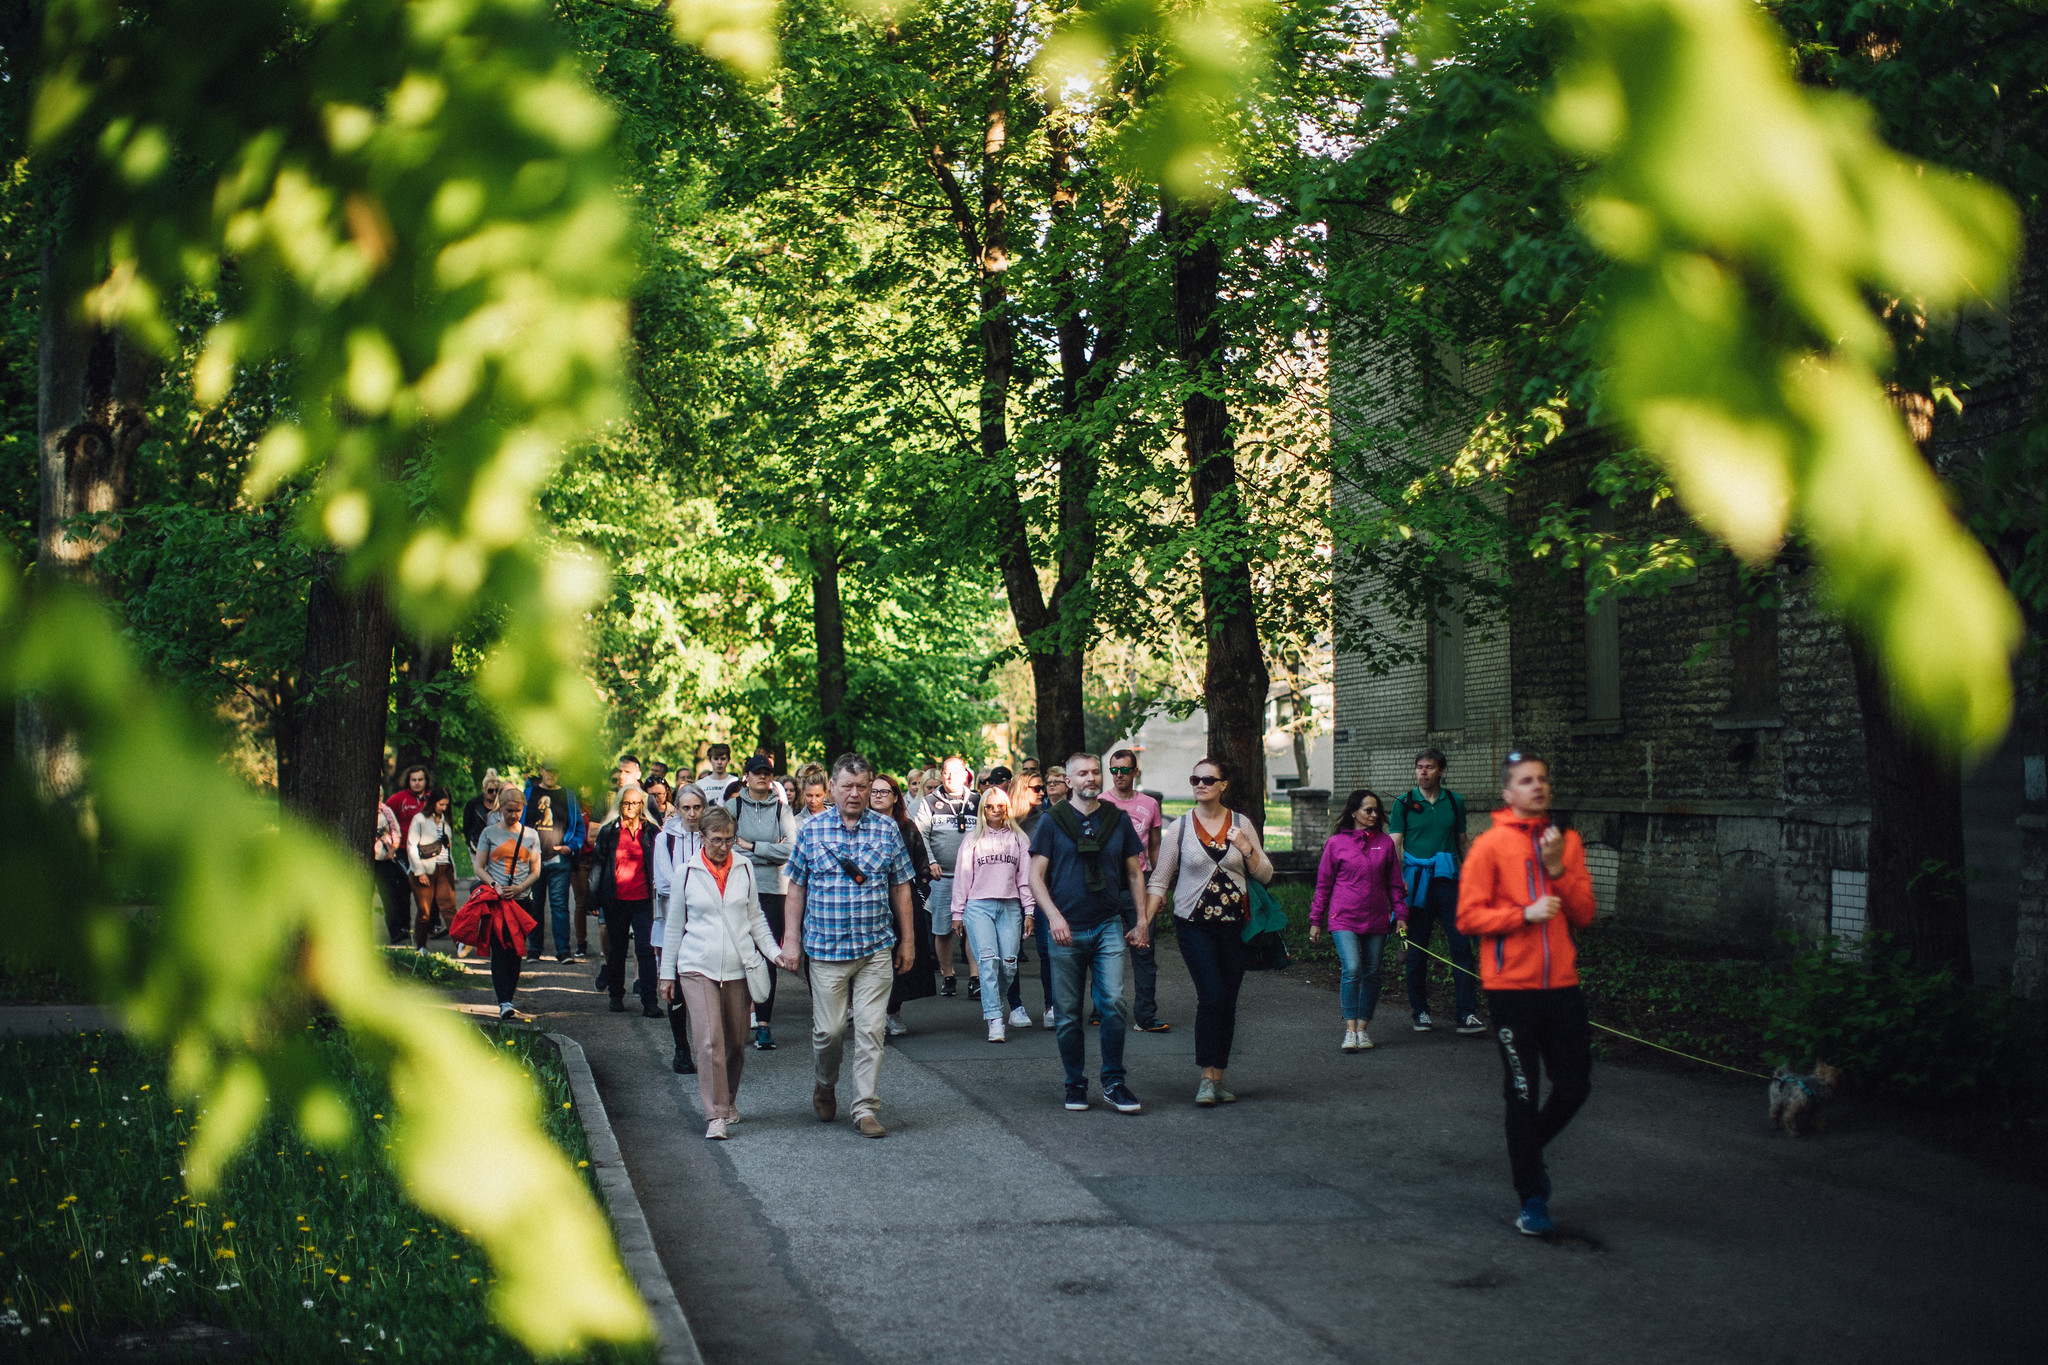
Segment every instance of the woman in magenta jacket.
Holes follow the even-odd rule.
[[[1386,813],[1383,801],[1369,789],[1351,792],[1335,830],[1322,851],[1311,910],[1310,941],[1328,928],[1341,961],[1340,1003],[1346,1027],[1341,1050],[1354,1053],[1375,1047],[1367,1032],[1380,994],[1379,969],[1384,943],[1394,921],[1405,924],[1408,915],[1400,855],[1385,829]]]

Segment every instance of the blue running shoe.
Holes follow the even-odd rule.
[[[1543,1196],[1537,1195],[1526,1199],[1515,1224],[1517,1231],[1529,1236],[1545,1236],[1553,1231],[1554,1225],[1547,1209],[1547,1201]]]
[[[1089,1109],[1088,1088],[1085,1082],[1080,1084],[1068,1084],[1065,1089],[1064,1107],[1070,1111],[1083,1111]]]

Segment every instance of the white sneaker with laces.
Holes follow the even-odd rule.
[[[1032,1020],[1028,1011],[1020,1005],[1011,1011],[1008,1018],[1008,1023],[1011,1027],[1022,1028],[1028,1028],[1032,1026]]]
[[[1367,1029],[1358,1029],[1357,1034],[1357,1051],[1371,1050],[1376,1046],[1370,1038]]]
[[[987,1041],[991,1043],[1001,1043],[1006,1041],[1006,1029],[1004,1020],[999,1017],[987,1020]]]
[[[1056,1024],[1056,1015],[1055,1010],[1049,1007],[1046,1010],[1043,1017],[1043,1026],[1047,1029],[1053,1029]]]
[[[1346,1052],[1356,1051],[1358,1046],[1357,1036],[1357,1030],[1347,1026],[1340,1049]]]

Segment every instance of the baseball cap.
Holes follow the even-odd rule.
[[[772,762],[764,755],[757,754],[749,757],[743,765],[742,773],[768,773],[772,774],[773,768]]]

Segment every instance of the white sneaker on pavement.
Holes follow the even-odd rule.
[[[1370,1038],[1367,1029],[1359,1029],[1357,1033],[1357,1050],[1361,1051],[1374,1049],[1376,1045]]]
[[[1032,1026],[1032,1020],[1028,1011],[1020,1005],[1012,1010],[1008,1018],[1008,1022],[1011,1027],[1022,1028],[1028,1028]]]
[[[1006,1029],[1004,1020],[998,1017],[987,1020],[987,1041],[991,1043],[1001,1043],[1006,1041]]]
[[[1053,1029],[1056,1024],[1056,1015],[1054,1009],[1048,1007],[1045,1012],[1043,1018],[1043,1026],[1047,1029]]]
[[[1345,1031],[1340,1050],[1347,1052],[1352,1052],[1358,1050],[1358,1037],[1357,1030],[1347,1027]]]
[[[888,1014],[885,1021],[885,1036],[891,1037],[904,1036],[908,1031],[899,1014]]]

